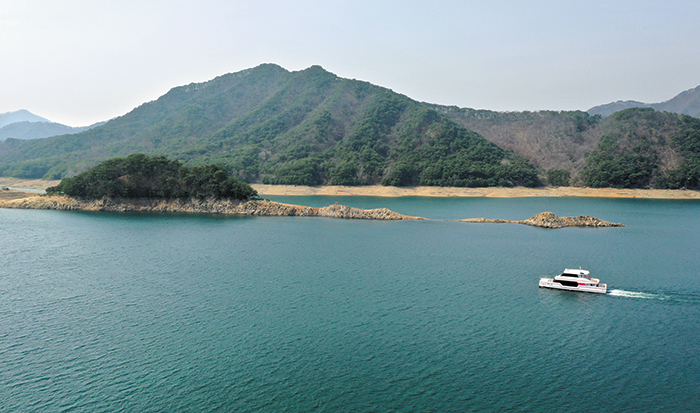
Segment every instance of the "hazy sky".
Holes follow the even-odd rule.
[[[585,109],[600,104],[629,99],[652,103],[667,100],[682,91],[700,85],[700,3],[696,0],[634,0],[576,1],[558,0],[364,1],[266,0],[234,1],[200,0],[0,0],[0,113],[25,109],[51,120],[73,126],[82,126],[124,114],[142,103],[156,99],[175,86],[202,81],[265,63],[276,63],[291,71],[317,64],[342,77],[363,80],[389,88],[419,101],[503,111]]]

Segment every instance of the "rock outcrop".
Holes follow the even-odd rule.
[[[547,228],[561,228],[573,226],[578,227],[624,227],[624,225],[619,223],[613,223],[590,216],[580,215],[576,217],[560,217],[550,212],[543,212],[525,220],[510,220],[496,219],[474,218],[461,220],[460,222],[481,223],[515,223]]]
[[[102,211],[121,212],[159,212],[202,213],[269,216],[314,216],[355,219],[391,220],[424,219],[424,218],[407,216],[397,213],[385,208],[367,210],[336,204],[321,208],[293,205],[264,200],[239,201],[227,199],[155,199],[149,198],[84,200],[63,196],[35,196],[33,197],[0,202],[0,207],[7,208],[65,210]]]

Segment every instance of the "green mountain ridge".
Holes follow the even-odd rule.
[[[698,188],[700,157],[700,119],[646,108],[627,109],[605,118],[580,111],[498,112],[422,103],[368,82],[340,78],[317,65],[293,73],[273,64],[264,64],[254,68],[217,77],[209,81],[176,87],[155,101],[144,103],[130,112],[99,127],[81,133],[28,141],[9,139],[0,143],[0,175],[30,178],[60,178],[74,176],[107,159],[138,153],[167,156],[189,167],[207,164],[221,165],[235,178],[251,183],[307,185],[355,185],[378,184],[402,186],[536,186],[541,184],[634,187]]]
[[[502,149],[405,96],[369,83],[339,78],[316,65],[298,72],[289,72],[276,65],[268,64],[222,76],[207,82],[174,88],[156,101],[146,103],[98,128],[75,135],[53,137],[36,141],[20,142],[10,139],[0,146],[0,173],[20,177],[42,177],[56,179],[77,174],[105,159],[126,156],[135,152],[168,156],[191,166],[214,163],[223,166],[237,178],[250,182],[315,185],[334,184],[448,185],[453,186],[538,185],[536,170],[525,159]]]

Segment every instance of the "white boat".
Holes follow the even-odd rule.
[[[607,293],[607,284],[601,283],[599,279],[593,278],[590,276],[590,272],[579,268],[580,269],[565,269],[562,274],[558,275],[553,278],[541,278],[539,282],[539,287],[572,291],[588,292],[593,293]]]

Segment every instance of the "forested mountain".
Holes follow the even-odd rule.
[[[298,72],[289,72],[276,65],[266,64],[255,68],[219,77],[208,82],[174,88],[165,95],[99,127],[79,134],[29,141],[7,140],[0,145],[0,173],[10,176],[60,178],[77,174],[107,158],[123,157],[135,152],[165,156],[182,161],[187,165],[216,164],[223,166],[237,178],[249,182],[316,185],[329,184],[446,185],[450,186],[535,185],[539,184],[535,169],[527,160],[499,147],[432,110],[404,96],[369,83],[339,78],[316,65]]]
[[[340,78],[317,66],[293,73],[270,63],[208,81],[174,88],[165,95],[99,127],[81,133],[28,141],[8,139],[0,143],[0,175],[30,178],[61,178],[74,176],[107,159],[138,153],[167,156],[190,167],[212,163],[223,167],[236,178],[251,183],[314,185],[362,185],[366,184],[466,186],[561,185],[613,186],[617,187],[700,188],[700,119],[646,108],[627,109],[605,117],[580,111],[498,112],[419,103],[393,91],[361,81]]]
[[[607,104],[596,106],[586,111],[592,115],[598,114],[604,116],[608,116],[621,110],[632,108],[652,108],[659,111],[663,111],[684,114],[696,117],[700,117],[700,85],[698,87],[684,91],[671,99],[660,103],[645,103],[631,100],[627,101],[618,101]]]

